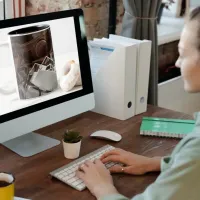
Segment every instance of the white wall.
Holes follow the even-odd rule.
[[[200,0],[190,0],[190,4],[192,8],[193,7],[200,6]]]
[[[77,44],[75,32],[74,22],[73,18],[64,18],[66,19],[62,19],[44,22],[31,24],[27,25],[12,27],[13,28],[0,29],[0,44],[4,42],[9,40],[8,36],[7,34],[11,31],[20,28],[26,27],[31,25],[48,24],[50,25],[53,43],[54,53],[55,57],[60,55],[63,54],[67,54],[71,52],[77,52]],[[12,62],[10,53],[7,45],[0,46],[0,67],[10,66]]]

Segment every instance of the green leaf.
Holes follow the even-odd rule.
[[[70,130],[66,130],[66,132],[64,134],[63,138],[64,142],[69,143],[76,143],[82,140],[82,136],[79,135],[81,134],[77,131]]]

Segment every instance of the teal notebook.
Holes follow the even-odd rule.
[[[193,129],[195,125],[195,121],[193,120],[172,119],[164,118],[163,118],[144,117],[143,118],[142,123],[140,129],[140,135],[144,135],[155,136],[165,137],[182,138],[191,132],[192,132]]]

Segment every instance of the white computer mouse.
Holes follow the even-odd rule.
[[[119,134],[115,132],[106,130],[100,130],[98,131],[97,131],[91,134],[90,136],[94,138],[105,139],[105,140],[109,140],[113,141],[118,142],[122,139],[122,136]]]

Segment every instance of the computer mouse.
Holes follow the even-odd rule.
[[[108,140],[118,142],[122,139],[122,136],[119,134],[115,132],[106,130],[100,130],[98,131],[97,131],[91,134],[90,136],[94,138],[96,138]]]

